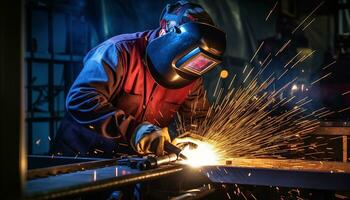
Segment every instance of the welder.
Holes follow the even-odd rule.
[[[199,120],[205,116],[209,106],[203,86],[202,75],[210,70],[220,63],[226,46],[226,34],[216,27],[208,13],[200,5],[185,1],[180,1],[173,4],[168,4],[164,9],[160,17],[160,27],[154,30],[129,34],[123,34],[111,38],[92,49],[86,56],[84,60],[84,67],[71,87],[66,100],[67,115],[62,121],[56,137],[53,152],[60,155],[87,156],[117,156],[121,154],[146,154],[153,153],[161,156],[164,152],[164,141],[172,141],[167,128],[177,111],[182,116],[183,122],[188,124],[192,120]]]

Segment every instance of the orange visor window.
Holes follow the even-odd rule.
[[[183,68],[187,70],[197,74],[200,75],[211,68],[211,67],[215,66],[217,62],[216,61],[211,59],[203,54],[199,53],[201,54],[199,54],[187,62]]]

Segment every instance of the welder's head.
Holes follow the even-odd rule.
[[[226,45],[226,34],[215,26],[210,16],[200,5],[184,1],[180,1],[174,4],[168,4],[164,9],[160,18],[160,27],[161,25],[160,37],[150,42],[147,47],[147,65],[154,79],[162,86],[168,88],[181,88],[193,82],[221,62]]]

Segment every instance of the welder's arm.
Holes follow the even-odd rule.
[[[179,113],[184,123],[186,131],[191,130],[191,126],[195,126],[201,123],[201,121],[205,119],[210,106],[209,101],[208,101],[204,87],[203,81],[202,77],[196,81],[196,82],[192,90],[185,101],[181,106],[179,110]]]
[[[83,69],[73,84],[68,94],[66,101],[66,106],[67,110],[73,117],[77,121],[81,124],[93,129],[105,137],[118,139],[121,135],[125,140],[129,141],[132,130],[133,126],[133,116],[127,116],[124,111],[113,106],[110,101],[118,92],[121,86],[123,77],[123,68],[119,52],[115,46],[107,43],[92,51],[88,54],[85,60]]]

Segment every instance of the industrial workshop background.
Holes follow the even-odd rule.
[[[151,29],[158,27],[159,13],[166,4],[175,1],[109,0],[78,1],[56,0],[52,1],[36,0],[25,0],[26,17],[25,73],[26,83],[26,127],[28,138],[28,154],[48,155],[56,132],[59,126],[60,120],[65,114],[65,97],[74,79],[81,69],[84,56],[90,48],[115,35]],[[301,21],[320,1],[281,0],[279,14],[272,15],[266,22],[266,14],[277,2],[273,0],[256,1],[252,0],[221,0],[220,2],[207,0],[197,1],[206,8],[218,26],[226,31],[228,36],[228,45],[224,63],[217,69],[208,74],[205,80],[210,100],[214,100],[213,94],[220,70],[224,69],[229,72],[228,81],[236,73],[242,71],[261,41],[265,41],[266,50],[261,52],[258,56],[260,60],[265,57],[264,52],[278,48],[286,42],[290,36],[286,33],[294,29],[297,21]],[[349,3],[345,0],[329,1],[317,11],[317,19],[312,22],[306,31],[294,37],[296,42],[287,53],[291,55],[302,50],[307,53],[317,51],[299,68],[300,80],[300,90],[291,92],[303,93],[320,74],[321,68],[330,63],[337,57],[337,66],[332,68],[333,74],[330,79],[316,84],[323,90],[313,90],[312,98],[316,99],[309,105],[314,107],[324,104],[339,110],[341,103],[343,108],[350,104],[349,98],[332,97],[349,87],[349,70],[344,70],[349,64],[347,52],[341,50],[342,46],[349,43],[349,13],[346,9]],[[348,111],[331,116],[337,120],[348,120]],[[279,61],[274,61],[271,68],[278,71]],[[342,160],[341,149],[338,149],[337,160]],[[225,80],[219,83],[225,88],[229,83]],[[335,139],[335,143],[342,143],[341,139]],[[287,59],[282,57],[280,63]]]
[[[70,87],[82,68],[84,57],[89,50],[103,41],[115,35],[153,29],[159,26],[159,15],[166,4],[175,2],[175,0],[49,0],[8,1],[11,6],[1,5],[0,57],[1,131],[1,157],[2,161],[1,180],[1,188],[5,199],[15,199],[31,195],[46,196],[45,184],[36,185],[37,181],[41,181],[40,175],[44,174],[46,179],[57,178],[66,173],[76,175],[82,172],[97,178],[95,160],[88,158],[78,158],[54,157],[50,151],[61,120],[65,115],[65,98]],[[308,184],[321,186],[315,189],[332,189],[348,189],[349,176],[349,163],[350,107],[350,0],[192,0],[199,3],[210,13],[217,25],[227,33],[227,48],[223,63],[204,77],[209,101],[214,102],[216,89],[222,86],[224,95],[235,74],[251,72],[251,65],[262,66],[270,56],[275,56],[268,69],[276,73],[276,78],[284,75],[280,67],[296,54],[305,59],[292,70],[270,89],[278,88],[293,77],[298,75],[298,81],[278,97],[284,99],[294,96],[301,98],[307,93],[310,99],[304,107],[312,110],[325,107],[330,110],[324,118],[318,113],[310,113],[317,115],[320,120],[320,128],[302,141],[310,152],[290,157],[306,161],[304,166],[297,170],[286,169],[280,177],[276,168],[294,166],[290,160],[278,161],[271,159],[278,167],[260,172],[265,176],[251,179],[244,177],[243,181],[254,180],[247,185],[263,185],[262,194],[270,188],[271,175],[280,178],[276,187],[303,187]],[[64,180],[52,182],[63,187],[47,195],[69,195],[72,190],[80,187],[65,187],[64,183],[71,183]],[[117,165],[113,170],[116,175],[112,181],[124,186],[123,172],[126,167]],[[237,167],[250,177],[252,171],[259,172],[259,165],[266,164],[257,160],[256,166],[246,168]],[[177,176],[172,169],[182,170],[180,165],[166,165],[165,169]],[[87,170],[79,164],[66,167],[66,165],[85,161],[92,168]],[[246,82],[241,75],[232,87],[238,87]],[[228,178],[237,178],[235,172],[242,173],[233,167]],[[312,170],[314,166],[323,166],[328,172]],[[130,174],[145,178],[148,171]],[[104,170],[106,160],[102,160],[97,168]],[[288,50],[278,56],[282,48],[289,45]],[[337,166],[344,166],[344,170],[332,171]],[[95,179],[89,180],[88,186],[95,184]],[[222,176],[218,176],[216,182],[221,184]],[[94,192],[100,192],[98,187],[91,187]],[[290,180],[284,180],[284,175],[291,176]],[[107,160],[111,164],[116,165],[115,160]],[[35,193],[30,193],[30,187],[36,189]],[[325,164],[321,161],[338,161]],[[295,29],[302,30],[294,34]],[[277,162],[285,163],[282,167]],[[236,182],[230,186],[237,187]],[[231,162],[225,162],[230,167]],[[318,180],[324,180],[319,185]],[[276,51],[274,55],[268,53]],[[285,107],[291,106],[286,103]]]

